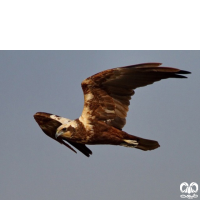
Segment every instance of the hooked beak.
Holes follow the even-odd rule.
[[[57,131],[55,135],[56,140],[59,136],[63,134],[63,131]]]

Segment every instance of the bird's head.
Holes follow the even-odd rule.
[[[68,124],[64,124],[64,125],[59,126],[57,129],[55,136],[56,138],[60,137],[65,138],[71,138],[72,134],[72,131],[71,133],[70,128]]]
[[[58,127],[55,135],[56,139],[59,137],[60,137],[68,139],[72,138],[72,135],[75,134],[77,126],[77,123],[74,121],[69,122],[68,124],[64,124]]]

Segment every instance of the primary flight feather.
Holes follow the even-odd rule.
[[[87,145],[103,144],[118,145],[140,149],[145,151],[155,149],[160,146],[157,141],[145,139],[131,135],[121,130],[126,123],[126,118],[131,98],[131,96],[135,94],[134,89],[151,84],[162,79],[171,78],[188,78],[181,74],[190,74],[190,72],[170,67],[159,67],[162,63],[143,63],[145,64],[140,64],[116,68],[106,70],[96,74],[84,80],[81,85],[84,93],[84,105],[82,114],[78,119],[72,120],[48,113],[39,112],[34,115],[36,121],[45,134],[63,144],[75,152],[77,152],[68,144],[70,144],[80,151],[85,155],[89,157],[93,152],[85,146]]]

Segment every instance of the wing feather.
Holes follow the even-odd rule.
[[[126,122],[126,118],[131,97],[135,93],[134,89],[148,85],[153,83],[162,79],[171,78],[188,78],[180,74],[189,74],[190,72],[174,68],[168,67],[159,67],[162,63],[145,63],[143,64],[133,65],[117,68],[106,70],[96,74],[84,80],[81,85],[84,93],[84,106],[82,114],[79,120],[85,124],[90,124],[98,120],[106,122],[106,123],[119,129],[122,129]]]

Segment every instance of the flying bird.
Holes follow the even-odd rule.
[[[181,74],[190,74],[190,72],[170,67],[160,67],[161,63],[146,63],[121,67],[106,70],[96,74],[84,80],[81,84],[84,95],[84,105],[82,113],[78,119],[72,120],[48,113],[38,112],[34,115],[35,120],[46,135],[71,149],[72,151],[77,152],[68,144],[70,144],[88,157],[93,153],[86,145],[95,145],[100,144],[117,145],[139,149],[146,151],[155,149],[160,146],[157,141],[141,138],[137,136],[131,135],[122,130],[125,124],[131,98],[135,93],[134,89],[148,85],[160,80],[170,78],[188,78]]]

